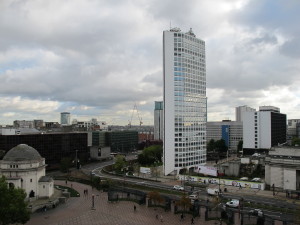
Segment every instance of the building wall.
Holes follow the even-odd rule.
[[[90,157],[89,152],[87,140],[87,133],[50,133],[48,134],[39,134],[17,135],[0,135],[0,149],[7,151],[20,144],[26,144],[36,149],[40,154],[45,159],[49,169],[58,168],[60,164],[61,159],[65,157],[69,157],[75,159],[76,150],[78,150],[78,158],[82,160],[86,160]]]
[[[54,194],[54,190],[53,185],[54,187],[54,183],[53,181],[51,182],[40,182],[38,186],[39,186],[39,195],[40,199],[42,197],[49,197],[53,195]]]
[[[205,45],[203,41],[195,37],[191,30],[186,33],[181,32],[179,28],[163,32],[163,62],[164,84],[164,171],[165,175],[169,174],[173,172],[178,173],[180,169],[193,167],[202,164],[206,163],[206,125],[207,115],[206,84]]]
[[[256,112],[247,112],[243,113],[244,117],[243,126],[243,149],[269,149],[279,143],[281,144],[286,142],[286,115],[277,112],[269,111],[260,111]]]
[[[285,168],[283,172],[283,177],[284,181],[283,183],[283,187],[286,191],[286,189],[292,190],[296,190],[296,171],[295,169]]]
[[[211,141],[209,140],[213,139],[216,141],[222,139],[224,139],[226,143],[229,150],[236,151],[239,141],[243,140],[243,127],[242,122],[232,121],[222,121],[218,122],[207,122],[206,130],[207,136],[207,141]]]

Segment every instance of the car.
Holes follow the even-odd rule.
[[[189,195],[189,199],[191,199],[191,203],[194,204],[195,200],[198,200],[198,195],[194,194],[190,194],[192,195]]]
[[[253,209],[249,211],[249,214],[252,215],[256,216],[263,217],[264,215],[263,211],[260,209]]]
[[[173,189],[175,190],[179,190],[183,191],[184,189],[185,188],[179,185],[174,185]]]
[[[219,189],[215,189],[209,188],[207,190],[207,194],[210,195],[215,196],[219,195]]]
[[[190,195],[189,194],[189,198],[193,200],[194,200],[198,199],[198,195],[194,194]]]
[[[237,199],[232,199],[232,200],[226,203],[226,206],[235,208],[239,207],[239,200]]]
[[[238,180],[247,181],[248,181],[249,178],[247,177],[243,177]]]
[[[254,178],[250,181],[255,182],[261,182],[261,178]]]

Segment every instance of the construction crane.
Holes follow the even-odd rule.
[[[131,117],[128,124],[129,128],[131,128],[133,116],[135,111],[136,111],[139,121],[139,125],[141,126],[143,124],[142,119],[139,114],[139,112],[136,104],[135,102],[132,112]]]

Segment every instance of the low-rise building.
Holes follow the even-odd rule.
[[[273,187],[285,190],[300,190],[300,147],[292,147],[281,146],[275,147],[270,150],[268,155],[265,159],[265,183]]]
[[[27,198],[36,198],[51,197],[54,192],[54,182],[52,178],[45,176],[45,158],[42,158],[37,150],[25,144],[20,144],[8,151],[4,157],[0,162],[0,175],[5,177],[10,187],[15,187],[24,189],[27,195]]]

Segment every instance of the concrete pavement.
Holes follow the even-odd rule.
[[[101,192],[95,189],[92,190],[90,186],[74,182],[68,182],[68,186],[71,186],[81,194],[81,196],[76,198],[71,198],[64,204],[62,204],[55,208],[45,212],[35,213],[31,216],[31,220],[25,224],[30,225],[76,225],[139,225],[154,225],[161,224],[172,225],[191,224],[191,215],[187,215],[184,221],[180,221],[180,215],[176,215],[171,212],[164,212],[164,210],[159,208],[158,209],[150,208],[144,205],[138,205],[132,202],[122,201],[114,203],[110,203],[107,199],[107,193]],[[218,221],[208,221],[204,222],[204,215],[200,219],[198,216],[195,220],[195,224],[213,224]],[[95,210],[92,210],[92,194],[94,195],[95,203]],[[55,184],[65,185],[65,181],[55,181]],[[88,195],[84,196],[84,189],[88,189]],[[134,205],[138,206],[135,212],[134,210]],[[162,214],[163,222],[160,221],[160,217]],[[158,214],[159,219],[155,219]]]

